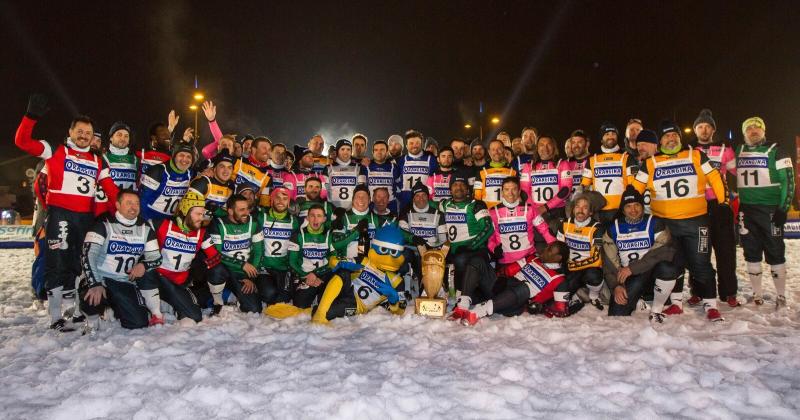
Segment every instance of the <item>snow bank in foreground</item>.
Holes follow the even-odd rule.
[[[800,418],[800,338],[798,313],[792,308],[778,315],[768,304],[758,309],[751,305],[731,310],[722,304],[726,322],[711,325],[697,309],[673,318],[659,331],[652,330],[644,313],[628,319],[609,319],[590,306],[568,320],[526,316],[515,318],[494,317],[468,329],[451,322],[420,319],[414,316],[395,317],[379,310],[363,317],[335,321],[331,327],[309,325],[307,317],[279,322],[226,309],[222,316],[193,327],[169,326],[130,332],[105,322],[95,338],[48,333],[45,312],[32,309],[28,290],[31,250],[0,250],[0,406],[0,418],[84,419],[89,418],[279,418],[480,418],[702,418],[706,419],[763,418]],[[789,263],[789,304],[800,308],[800,268]],[[740,295],[749,295],[749,287],[740,269]],[[800,253],[800,243],[788,243],[792,256]]]

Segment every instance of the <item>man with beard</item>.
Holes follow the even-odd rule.
[[[454,150],[447,146],[441,149],[438,158],[438,169],[427,179],[427,188],[430,193],[430,199],[438,204],[442,200],[451,198],[449,186],[451,177],[454,171]]]
[[[398,199],[400,208],[404,208],[410,204],[413,186],[418,182],[426,184],[428,179],[438,168],[436,157],[423,150],[423,134],[414,130],[408,130],[405,135],[407,153],[395,161],[400,169],[401,184],[398,190]]]
[[[566,146],[570,151],[570,155],[568,162],[572,179],[572,196],[576,194],[578,189],[582,190],[581,183],[583,176],[583,171],[588,163],[590,139],[583,130],[577,129],[572,132]]]
[[[532,127],[524,127],[521,134],[523,149],[523,153],[517,155],[511,165],[515,170],[519,170],[524,164],[533,161],[538,160],[537,152],[538,132],[536,128]]]
[[[504,157],[504,147],[502,141],[498,140],[492,140],[489,144],[489,150],[490,162],[480,168],[474,184],[473,195],[476,200],[482,200],[488,208],[492,208],[501,202],[502,185],[505,178],[517,175],[517,172],[509,166]]]
[[[486,150],[482,142],[478,139],[472,141],[470,145],[470,150],[472,162],[472,165],[475,169],[476,174],[480,169],[487,165],[486,154]]]
[[[688,268],[695,284],[695,291],[703,300],[703,307],[709,321],[723,321],[721,315],[717,309],[715,271],[710,261],[709,224],[707,210],[708,205],[705,199],[705,188],[707,184],[713,188],[719,205],[728,207],[728,190],[718,171],[712,167],[707,156],[702,152],[691,147],[683,147],[680,136],[681,128],[671,121],[663,121],[659,127],[660,139],[659,154],[643,163],[633,181],[633,185],[641,194],[649,188],[651,195],[651,210],[653,215],[659,217],[669,229],[679,255],[676,265],[681,269]],[[682,309],[678,294],[683,291],[683,280],[677,284],[673,304],[677,305],[669,312],[681,313]]]
[[[320,196],[325,191],[322,187],[322,183],[317,177],[307,177],[303,189],[305,197],[301,197],[294,201],[290,207],[290,212],[294,215],[298,217],[301,226],[306,226],[306,221],[307,213],[310,208],[315,205],[320,206],[323,210],[326,217],[325,226],[329,227],[334,207],[326,200]]]
[[[192,165],[194,158],[194,150],[189,143],[180,142],[175,144],[172,151],[172,158],[167,162],[154,165],[140,178],[141,185],[140,194],[142,205],[142,215],[145,220],[157,220],[168,219],[172,217],[181,199],[188,190],[190,181],[193,177]]]
[[[382,140],[377,140],[373,145],[372,154],[373,158],[366,167],[366,178],[370,193],[374,196],[375,190],[382,187],[386,189],[389,194],[389,201],[388,208],[397,215],[400,210],[396,195],[401,179],[399,166],[393,161],[387,160],[388,154],[388,146],[386,142]]]
[[[188,191],[177,207],[175,217],[152,222],[160,248],[162,262],[157,269],[146,273],[138,282],[144,302],[151,314],[149,322],[150,326],[164,323],[164,318],[160,308],[161,299],[170,304],[176,312],[179,319],[187,318],[199,323],[202,319],[201,309],[189,288],[189,271],[195,258],[202,252],[205,257],[204,262],[208,270],[215,270],[221,260],[221,256],[217,251],[203,224],[206,212],[205,203],[200,195]]]
[[[173,131],[179,118],[175,115],[175,111],[171,110],[169,115],[170,127],[162,122],[158,122],[151,125],[148,131],[149,139],[149,148],[139,150],[135,153],[140,163],[139,174],[140,178],[148,171],[151,166],[169,161],[172,156],[170,152],[174,134]],[[190,128],[186,132],[191,138]]]
[[[753,288],[753,302],[757,305],[763,305],[761,263],[763,255],[770,267],[777,294],[775,301],[776,309],[786,308],[785,288],[786,277],[784,233],[783,229],[789,208],[794,196],[794,173],[791,160],[786,154],[778,150],[778,143],[766,141],[765,134],[765,123],[760,117],[750,117],[741,126],[746,141],[737,151],[737,181],[740,203],[740,236],[747,266],[747,272]]]
[[[307,148],[301,148],[295,145],[296,154],[298,157],[297,163],[290,174],[284,178],[284,185],[289,191],[291,200],[296,201],[306,196],[305,187],[306,180],[312,177],[317,179],[324,187],[325,183],[325,176],[314,171],[314,160],[312,151]],[[322,198],[327,198],[327,189],[323,188],[320,193]]]
[[[246,198],[240,195],[232,195],[228,201],[226,217],[214,218],[208,229],[208,234],[217,251],[221,256],[222,264],[208,272],[207,282],[213,299],[212,316],[217,315],[221,312],[224,303],[222,295],[223,289],[227,287],[236,296],[241,312],[261,312],[262,305],[254,280],[258,275],[258,269],[264,256],[264,238],[261,227],[250,213]]]
[[[288,251],[290,238],[300,229],[300,223],[297,217],[289,213],[289,191],[282,186],[271,191],[271,206],[258,214],[256,219],[264,239],[263,255],[259,269],[259,276],[255,279],[257,290],[262,302],[268,305],[280,302],[290,302],[292,289],[289,269],[289,256]]]
[[[713,189],[707,185],[705,194],[706,198],[710,225],[710,237],[716,260],[718,297],[732,307],[740,305],[737,299],[738,281],[736,274],[736,238],[734,232],[734,219],[730,207],[718,205]],[[714,136],[716,125],[710,110],[705,109],[700,112],[693,126],[697,139],[695,147],[703,152],[708,156],[711,166],[718,170],[724,182],[727,182],[732,191],[736,189],[736,160],[734,150],[731,146],[722,142],[715,141]],[[688,301],[689,305],[701,303],[700,297],[693,295]],[[691,277],[688,282],[692,285]]]
[[[558,227],[557,239],[565,243],[569,249],[569,258],[567,262],[567,274],[566,281],[559,286],[554,294],[554,303],[552,313],[557,316],[570,316],[568,303],[571,297],[582,287],[588,287],[589,302],[599,310],[605,309],[600,301],[600,293],[603,285],[602,258],[601,254],[603,229],[594,217],[596,209],[604,207],[605,199],[598,192],[590,191],[576,196],[569,206],[569,218]]]
[[[599,219],[601,223],[606,224],[613,220],[619,208],[619,204],[622,194],[629,183],[630,173],[630,168],[637,165],[636,159],[621,150],[618,144],[618,130],[615,125],[607,122],[602,125],[600,130],[601,146],[601,152],[592,156],[584,169],[581,185],[585,187],[590,187],[595,191],[600,192],[607,200],[606,206],[599,211]]]
[[[256,195],[256,201],[258,205],[264,207],[269,204],[269,187],[271,180],[267,171],[269,164],[268,164],[271,151],[271,141],[265,137],[261,136],[253,140],[250,150],[250,154],[247,158],[243,157],[236,161],[233,171],[232,177],[237,188],[241,185],[246,185],[253,189]]]
[[[451,148],[453,157],[453,161],[451,166],[456,169],[462,168],[465,166],[471,166],[471,162],[469,162],[469,153],[468,149],[467,144],[463,139],[459,138],[455,138],[451,140],[449,147]],[[441,161],[440,164],[441,167]]]
[[[529,162],[523,165],[520,176],[522,189],[534,205],[538,214],[543,215],[549,212],[549,218],[562,220],[565,218],[564,207],[572,189],[573,181],[568,160],[559,159],[559,150],[554,138],[550,136],[542,136],[537,143],[537,147],[539,159],[537,162]]]
[[[403,142],[403,137],[399,135],[395,134],[388,137],[387,141],[389,152],[390,160],[397,161],[403,154],[404,149]]]
[[[645,129],[638,133],[636,143],[637,155],[640,165],[657,154],[658,148],[658,136],[653,130]],[[643,195],[644,213],[651,214],[650,204],[651,202],[651,195],[649,190],[646,190]],[[640,166],[631,168],[632,175],[635,177],[639,170]]]
[[[110,143],[107,151],[103,156],[106,163],[109,168],[111,177],[120,189],[131,189],[136,190],[138,161],[135,155],[129,149],[131,130],[129,126],[123,122],[119,121],[113,124],[109,132]]]
[[[355,187],[350,209],[346,210],[341,207],[335,210],[331,227],[334,248],[341,251],[337,255],[341,259],[358,260],[363,257],[368,250],[368,243],[374,235],[375,230],[383,225],[383,219],[375,213],[370,210],[370,198],[369,189],[364,185],[359,185]]]

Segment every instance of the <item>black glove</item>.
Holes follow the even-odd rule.
[[[427,245],[427,241],[423,238],[415,235],[413,236],[412,237],[412,241],[411,241],[414,246],[425,246]]]
[[[504,252],[502,248],[502,245],[497,245],[499,246],[496,246],[492,254],[493,258],[497,261],[501,260],[504,256]]]
[[[41,118],[44,114],[48,112],[50,108],[48,104],[48,99],[45,95],[37,93],[33,93],[29,98],[26,114],[29,118],[36,119]]]
[[[344,223],[346,219],[346,210],[342,208],[336,208],[333,213],[333,219],[331,223],[331,228],[334,230],[339,230],[344,228]]]
[[[357,224],[355,228],[359,233],[366,233],[368,230],[368,221],[365,217],[365,219],[360,220]]]
[[[784,226],[787,220],[787,212],[783,210],[777,209],[773,214],[771,219],[774,226],[781,228]]]

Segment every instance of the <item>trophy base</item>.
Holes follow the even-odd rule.
[[[447,305],[447,301],[443,299],[417,297],[415,303],[415,313],[421,315],[432,318],[439,318],[444,319],[446,314]]]

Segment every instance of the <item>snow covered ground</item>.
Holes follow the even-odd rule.
[[[426,320],[414,316],[394,317],[380,310],[363,317],[335,321],[331,327],[309,325],[307,317],[280,322],[253,315],[247,316],[226,308],[225,316],[190,327],[173,325],[130,332],[105,322],[96,337],[82,337],[77,333],[57,335],[47,331],[45,312],[32,309],[29,291],[31,250],[0,250],[0,419],[177,418],[293,419],[298,418],[480,418],[701,418],[705,419],[800,418],[800,318],[800,265],[793,261],[800,253],[800,241],[789,245],[789,310],[778,315],[768,303],[757,309],[752,304],[732,310],[722,304],[725,323],[710,324],[697,309],[669,319],[667,325],[655,332],[643,313],[628,319],[608,318],[590,306],[569,319],[548,319],[544,317],[492,318],[470,328],[446,321]],[[741,269],[740,296],[749,296],[749,286]],[[765,275],[767,291],[774,290]]]

